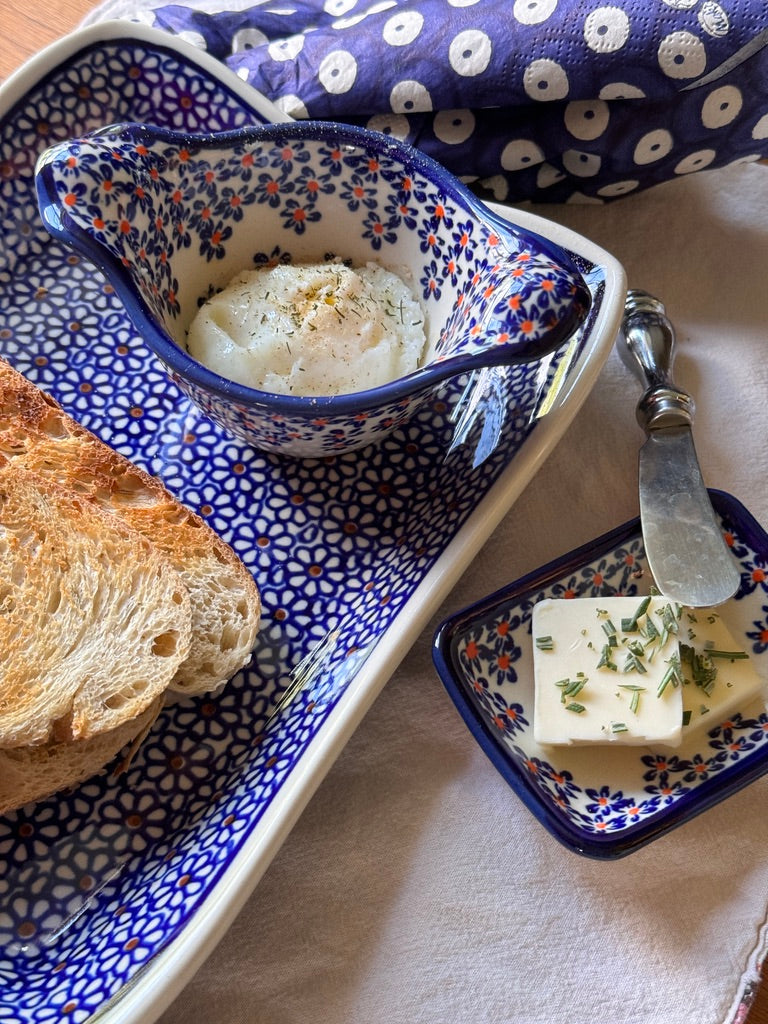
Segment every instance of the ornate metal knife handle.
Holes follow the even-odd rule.
[[[671,377],[675,351],[675,333],[662,302],[641,290],[630,290],[626,299],[622,333],[624,341],[618,346],[622,359],[640,381],[645,390],[638,403],[636,413],[639,424],[647,433],[656,428],[692,424],[696,405],[691,395],[676,385]]]

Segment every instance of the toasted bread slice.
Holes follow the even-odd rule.
[[[7,748],[87,738],[105,733],[140,715],[168,686],[188,652],[191,640],[191,604],[184,584],[167,559],[142,536],[125,528],[98,506],[72,494],[59,485],[0,457],[0,726],[0,747]]]
[[[171,690],[192,695],[216,690],[249,662],[260,617],[260,598],[254,579],[234,552],[202,519],[180,504],[156,478],[152,477],[75,421],[49,396],[0,359],[0,451],[16,465],[23,465],[47,479],[52,479],[105,508],[119,520],[143,535],[165,554],[183,578],[192,602],[192,639],[190,651],[171,684]]]
[[[142,741],[162,707],[162,698],[158,698],[137,717],[126,722],[114,729],[90,739],[47,743],[0,751],[0,815],[4,815],[29,803],[36,802],[64,790],[70,789],[101,772],[130,744],[132,750]]]

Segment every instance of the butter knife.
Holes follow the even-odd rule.
[[[621,358],[643,384],[644,391],[637,406],[637,420],[648,436],[639,454],[639,492],[642,533],[647,561],[659,591],[672,600],[694,607],[718,605],[730,598],[739,587],[740,575],[735,559],[729,552],[702,478],[691,430],[695,408],[692,396],[674,383],[671,375],[676,338],[662,302],[645,292],[634,289],[628,293],[618,345]]]

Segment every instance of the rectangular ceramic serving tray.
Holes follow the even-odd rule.
[[[68,793],[0,820],[0,1019],[36,1024],[66,1015],[67,1021],[149,1022],[157,1018],[221,937],[373,700],[448,591],[568,427],[594,383],[619,328],[625,292],[624,272],[614,259],[582,237],[527,213],[514,213],[516,223],[548,236],[572,253],[592,290],[592,308],[585,331],[545,364],[508,371],[509,399],[499,446],[478,466],[474,457],[483,422],[474,425],[464,442],[454,447],[455,411],[467,381],[455,380],[405,428],[375,448],[310,463],[256,453],[222,434],[183,398],[137,336],[118,301],[98,271],[48,238],[37,215],[32,176],[37,155],[50,144],[116,121],[144,121],[191,132],[228,129],[284,116],[222,65],[180,40],[141,26],[116,21],[78,32],[40,54],[0,89],[0,355],[59,400],[74,417],[162,480],[232,544],[260,584],[265,614],[252,665],[233,680],[221,695],[169,707],[124,775],[105,774]]]
[[[547,746],[538,744],[533,737],[534,677],[531,615],[539,600],[649,594],[654,582],[646,563],[639,519],[635,519],[575,550],[450,617],[437,629],[433,657],[444,685],[473,736],[518,797],[550,833],[572,852],[599,859],[625,857],[719,802],[768,771],[768,710],[765,696],[747,701],[729,714],[727,720],[707,720],[684,736],[679,746]],[[763,680],[768,681],[768,535],[734,497],[714,490],[711,497],[742,581],[735,597],[718,608],[718,613]]]

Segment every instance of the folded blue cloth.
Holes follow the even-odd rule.
[[[170,4],[153,10],[155,27],[190,36],[293,116],[365,124],[411,142],[483,192],[501,201],[564,201],[614,198],[699,169],[768,156],[768,4],[763,0],[622,0],[602,4],[585,0],[293,0],[218,11],[216,2],[197,7]]]

